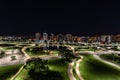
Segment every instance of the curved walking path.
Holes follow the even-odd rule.
[[[76,78],[74,76],[73,71],[73,67],[75,62],[73,60],[70,64],[69,62],[68,69],[68,75],[70,79],[71,80],[76,80]]]
[[[84,57],[80,56],[82,58],[77,61],[77,63],[75,60],[68,64],[68,75],[70,79],[71,80],[76,80],[76,78],[74,76],[73,71],[73,67],[75,63],[76,62],[76,68],[75,69],[76,73],[78,76],[80,80],[84,80],[80,73],[79,66],[80,66],[80,62],[81,62],[83,58]],[[26,46],[21,49],[22,53],[26,56],[26,62],[28,59],[37,58],[41,58],[47,60],[49,60],[55,58],[59,58],[59,56],[57,55],[46,56],[46,55],[35,57],[30,57],[25,50],[29,47],[27,46]],[[10,80],[14,80],[17,76],[23,69],[26,64],[25,62],[24,64],[19,70]]]
[[[25,63],[19,70],[10,80],[14,80],[17,76],[23,69],[25,65]]]
[[[23,69],[26,64],[25,62],[24,64],[19,70],[10,80],[14,80],[17,76]],[[26,56],[26,60],[30,58],[30,56],[24,51],[29,47],[23,47],[21,50],[24,55]]]
[[[76,73],[80,80],[84,80],[80,73],[80,68],[79,70],[80,64],[80,63],[83,59],[83,56],[79,56],[82,58],[78,60],[77,60],[75,69]]]
[[[22,53],[26,56],[26,59],[29,59],[31,57],[24,51],[29,47],[27,46],[26,46],[21,49]]]
[[[120,69],[120,66],[111,62],[105,60],[101,58],[97,55],[93,55],[95,58],[105,63],[115,67],[119,69]]]
[[[50,55],[52,56],[44,55],[36,57],[31,57],[24,51],[29,47],[24,47],[21,49],[22,53],[26,56],[26,61],[29,59],[36,58],[40,58],[45,60],[49,60],[55,58],[53,59],[60,58],[58,55]],[[17,76],[23,69],[26,64],[25,62],[24,64],[19,70],[10,80],[14,80]]]

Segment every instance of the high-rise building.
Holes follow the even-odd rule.
[[[111,36],[109,34],[107,37],[107,42],[110,43],[111,43]]]
[[[106,42],[106,35],[102,35],[101,38],[101,42],[104,42],[102,43]]]
[[[58,34],[57,39],[58,42],[63,42],[64,38],[65,37],[61,34]]]
[[[50,41],[53,41],[54,39],[54,34],[51,33],[50,37]]]
[[[36,38],[36,39],[37,44],[40,40],[40,33],[39,32],[35,34]]]
[[[43,40],[45,43],[48,39],[48,34],[47,33],[43,33]]]
[[[69,43],[72,39],[72,34],[66,34],[66,39]]]

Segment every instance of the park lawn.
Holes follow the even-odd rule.
[[[28,73],[26,69],[23,69],[18,75],[15,79],[16,80],[30,80],[29,77]]]
[[[10,80],[11,77],[16,73],[17,73],[17,72],[20,68],[22,65],[23,64],[21,64],[17,65],[5,66],[0,67],[0,80]]]
[[[49,52],[39,51],[36,52],[26,51],[28,55],[32,57],[45,55],[49,55]],[[59,51],[55,50],[53,50],[53,54],[59,54]]]
[[[62,64],[61,59],[54,59],[56,60],[52,60],[48,61],[48,65],[51,71],[55,71],[60,73],[64,79],[65,80],[69,80],[68,74],[67,73],[68,67],[68,63],[63,63]]]
[[[32,57],[38,56],[47,55],[45,52],[41,51],[38,52],[40,53],[36,52],[26,51],[29,56]]]
[[[23,47],[18,47],[14,46],[12,47],[4,47],[5,50],[10,50],[21,49]]]
[[[55,71],[60,73],[64,79],[65,80],[69,80],[68,73],[67,75],[68,64],[67,63],[63,64],[60,64],[60,60],[58,59],[54,59],[56,60],[49,60],[48,63],[48,67],[49,67],[51,71]],[[20,73],[15,79],[16,80],[31,80],[29,75],[26,69],[23,69]],[[34,74],[33,73],[33,75],[34,75]],[[59,77],[58,76],[58,78],[59,78]]]
[[[94,49],[90,48],[88,49],[78,49],[78,51],[94,51]]]
[[[103,54],[99,56],[105,60],[109,61],[115,64],[120,65],[120,56],[119,56],[116,54],[112,55],[114,54]]]
[[[100,61],[95,58],[91,55],[86,55],[88,56],[84,56],[84,58],[82,62],[80,64],[80,70],[81,74],[85,80],[120,80],[120,70],[117,69],[112,66],[111,66]]]
[[[59,54],[59,51],[57,50],[53,50],[53,54]]]

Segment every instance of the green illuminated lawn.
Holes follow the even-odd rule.
[[[29,79],[29,77],[28,73],[26,69],[23,69],[20,73],[15,79],[16,80],[25,80]]]
[[[0,67],[0,80],[10,80],[11,77],[19,70],[22,65],[21,64],[19,65],[6,66]]]
[[[28,55],[32,57],[37,56],[45,55],[49,55],[49,52],[45,52],[44,50],[37,51],[33,51],[27,50],[25,51],[29,54]],[[59,54],[59,51],[55,50],[54,49],[52,54]],[[32,48],[31,47],[31,49],[32,49]]]
[[[59,51],[55,50],[53,50],[53,54],[59,54]]]
[[[29,56],[33,57],[37,56],[46,55],[46,53],[42,51],[36,52],[34,52],[26,51]]]
[[[61,64],[61,60],[57,59],[58,60],[52,60],[48,61],[48,65],[51,71],[54,71],[60,73],[60,74],[64,79],[65,80],[69,80],[68,73],[67,75],[68,64],[66,63]],[[31,80],[29,75],[26,69],[23,69],[20,73],[16,78],[15,80]],[[33,75],[34,75],[34,74],[33,73]],[[58,78],[59,80],[59,77]]]
[[[101,55],[100,56],[100,57],[113,63],[120,65],[120,55],[116,54],[103,54]]]
[[[89,56],[84,56],[84,58],[82,62],[80,64],[80,71],[82,75],[85,80],[120,80],[120,70],[118,70],[115,68],[111,66],[101,62],[102,61],[100,61],[96,59],[91,55],[87,55]]]
[[[64,79],[65,80],[69,80],[69,78],[67,72],[68,68],[68,64],[67,63],[63,63],[62,64],[61,59],[57,59],[59,60],[52,60],[48,61],[49,68],[53,71],[56,71],[60,73]]]

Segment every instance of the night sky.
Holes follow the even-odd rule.
[[[49,1],[41,2],[36,2],[31,0],[22,2],[11,2],[11,0],[7,1],[4,0],[4,2],[0,2],[0,35],[34,35],[35,32],[39,32],[41,33],[45,32],[50,33],[63,33],[61,34],[71,33],[75,35],[91,35],[110,34],[116,34],[120,33],[120,5],[118,2],[110,1],[99,1],[101,0],[94,1],[88,0],[84,0],[81,2],[75,2],[77,3],[71,2],[56,2],[56,4],[53,3],[55,2],[47,2]]]

